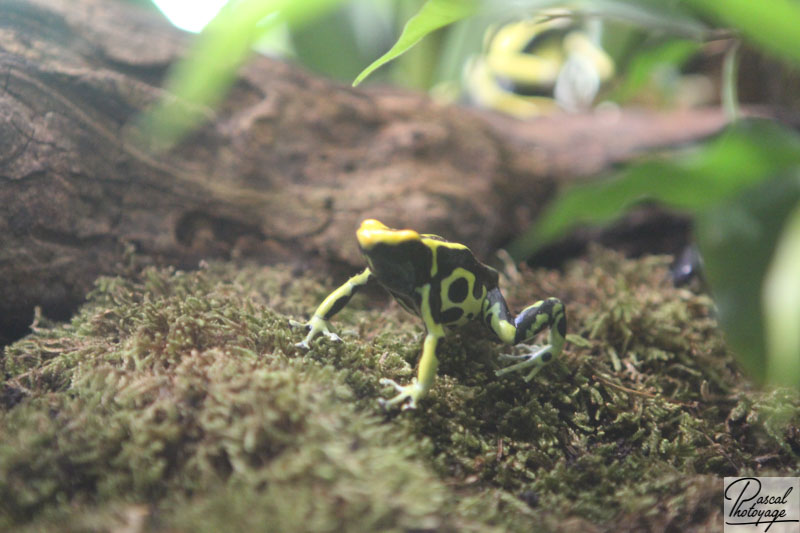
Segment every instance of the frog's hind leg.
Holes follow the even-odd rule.
[[[507,344],[520,345],[530,348],[531,352],[520,355],[502,355],[501,359],[517,361],[515,364],[497,371],[498,376],[531,368],[530,372],[523,378],[527,381],[531,380],[543,366],[554,360],[561,354],[565,340],[567,322],[564,304],[555,297],[542,300],[526,308],[511,323],[511,316],[506,303],[498,288],[493,288],[487,295],[483,311],[484,320],[500,339]],[[546,327],[549,328],[548,344],[541,346],[529,346],[522,343],[532,338]]]

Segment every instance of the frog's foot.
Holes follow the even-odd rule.
[[[289,319],[289,323],[291,327],[300,328],[304,328],[309,331],[305,338],[300,342],[295,344],[296,347],[306,350],[310,349],[309,342],[315,337],[320,334],[324,335],[332,341],[341,341],[341,338],[330,330],[330,325],[328,321],[316,315],[314,315],[309,321],[305,323]]]
[[[553,345],[549,345],[539,346],[519,345],[535,351],[519,355],[507,354],[501,354],[499,358],[506,360],[519,361],[514,364],[496,371],[495,374],[501,376],[512,372],[524,370],[532,366],[532,370],[523,378],[526,382],[531,380],[543,367],[554,359],[554,352]]]
[[[402,410],[416,409],[417,401],[425,395],[426,389],[414,378],[411,384],[403,386],[388,378],[384,378],[380,380],[380,385],[389,385],[400,393],[388,400],[382,398],[378,400],[379,404],[386,410],[396,405],[402,404]]]

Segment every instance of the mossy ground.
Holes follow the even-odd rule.
[[[726,350],[708,297],[672,287],[662,257],[631,261],[600,250],[585,261],[572,262],[563,272],[513,272],[503,287],[515,310],[543,296],[559,296],[567,304],[571,332],[564,356],[526,384],[520,375],[496,378],[497,354],[509,351],[478,328],[464,328],[447,337],[435,388],[415,412],[382,412],[376,399],[391,392],[378,385],[379,377],[410,381],[420,349],[422,325],[392,302],[358,297],[334,320],[346,342],[316,341],[308,354],[293,347],[303,333],[289,329],[286,319],[307,317],[331,287],[286,268],[215,264],[191,273],[150,269],[134,276],[101,279],[71,325],[38,323],[33,334],[6,348],[0,363],[4,379],[0,395],[0,530],[57,531],[159,531],[627,531],[701,531],[721,529],[721,476],[739,474],[796,475],[800,468],[800,399],[788,391],[760,391],[750,385]]]

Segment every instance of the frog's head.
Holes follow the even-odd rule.
[[[417,231],[406,229],[399,230],[390,228],[375,219],[368,219],[363,221],[357,232],[357,240],[370,268],[379,281],[392,290],[403,293],[411,293],[418,282],[430,271],[432,255],[430,249],[423,244],[421,235]]]
[[[406,229],[402,230],[398,230],[387,227],[386,225],[375,219],[366,219],[361,224],[357,232],[357,239],[362,250],[366,255],[378,245],[396,246],[409,241],[419,241],[421,238],[419,233],[413,230]]]

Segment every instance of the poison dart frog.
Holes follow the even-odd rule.
[[[504,343],[514,345],[524,343],[548,326],[549,330],[548,345],[530,347],[534,351],[521,355],[502,355],[502,359],[515,360],[515,364],[497,371],[498,376],[515,371],[531,369],[524,379],[528,382],[545,365],[560,355],[565,341],[567,321],[563,303],[558,298],[547,298],[525,308],[516,318],[512,316],[498,286],[498,271],[478,261],[468,247],[431,234],[421,234],[409,229],[393,229],[374,219],[363,220],[356,234],[359,246],[369,267],[352,277],[326,297],[307,323],[291,321],[292,326],[307,328],[308,334],[296,346],[309,350],[309,342],[321,333],[334,341],[341,339],[330,330],[329,320],[346,305],[354,294],[372,280],[386,288],[402,307],[421,318],[427,331],[419,364],[418,375],[409,385],[401,385],[390,379],[381,379],[380,383],[394,388],[398,393],[390,399],[379,401],[385,408],[399,405],[412,410],[431,388],[438,368],[437,349],[448,327],[461,325],[478,318]]]

